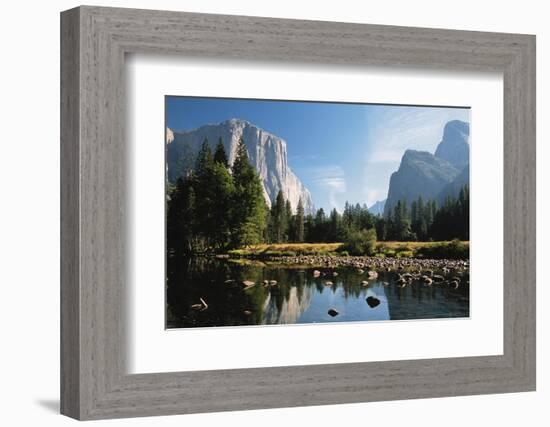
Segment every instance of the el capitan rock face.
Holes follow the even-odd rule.
[[[166,132],[166,149],[167,175],[169,182],[175,182],[178,178],[193,169],[196,156],[204,140],[207,139],[213,151],[221,138],[231,166],[235,160],[238,142],[241,137],[246,145],[250,161],[258,173],[262,181],[265,200],[270,207],[280,189],[284,193],[285,199],[289,200],[294,212],[301,197],[305,213],[312,213],[314,209],[313,201],[310,192],[288,166],[286,142],[282,139],[244,120],[238,119],[230,119],[218,124],[208,124],[194,130],[181,132],[170,129]]]
[[[425,200],[435,199],[440,205],[446,196],[456,197],[461,187],[469,183],[469,124],[458,120],[447,122],[444,129],[442,140],[439,144],[434,154],[424,151],[406,150],[403,156],[398,170],[391,175],[388,195],[384,209],[384,214],[388,215],[399,200],[406,200],[409,204],[420,196]]]

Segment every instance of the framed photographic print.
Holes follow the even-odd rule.
[[[78,420],[281,407],[535,390],[535,36],[80,6],[62,13],[61,121],[62,201],[61,407],[63,413]]]
[[[380,105],[246,99],[231,99],[167,96],[165,107],[167,125],[166,134],[167,207],[166,218],[166,328],[173,328],[441,318],[469,317],[469,108]],[[286,141],[255,123],[288,136]]]

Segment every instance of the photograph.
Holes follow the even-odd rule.
[[[470,108],[462,106],[430,106],[172,96],[165,96],[166,243],[165,265],[166,271],[165,316],[167,329],[177,328],[301,324],[469,317],[469,208]]]

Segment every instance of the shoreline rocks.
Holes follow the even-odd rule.
[[[466,260],[442,259],[406,258],[383,258],[363,256],[341,256],[319,255],[300,255],[296,256],[277,256],[267,257],[264,261],[270,263],[274,263],[284,265],[298,265],[311,268],[317,267],[313,272],[313,277],[319,277],[326,274],[322,273],[322,269],[348,268],[354,268],[358,274],[366,273],[369,279],[376,279],[379,271],[407,271],[422,272],[422,274],[432,278],[435,271],[441,271],[446,275],[452,272],[460,272],[469,270],[469,262]],[[334,271],[327,274],[335,276]]]

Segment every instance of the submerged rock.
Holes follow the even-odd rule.
[[[328,310],[328,314],[332,317],[334,317],[338,315],[339,313],[338,311],[332,308]]]
[[[372,308],[378,307],[377,306],[380,304],[380,300],[378,298],[371,296],[370,296],[366,298],[366,300],[367,304]]]

